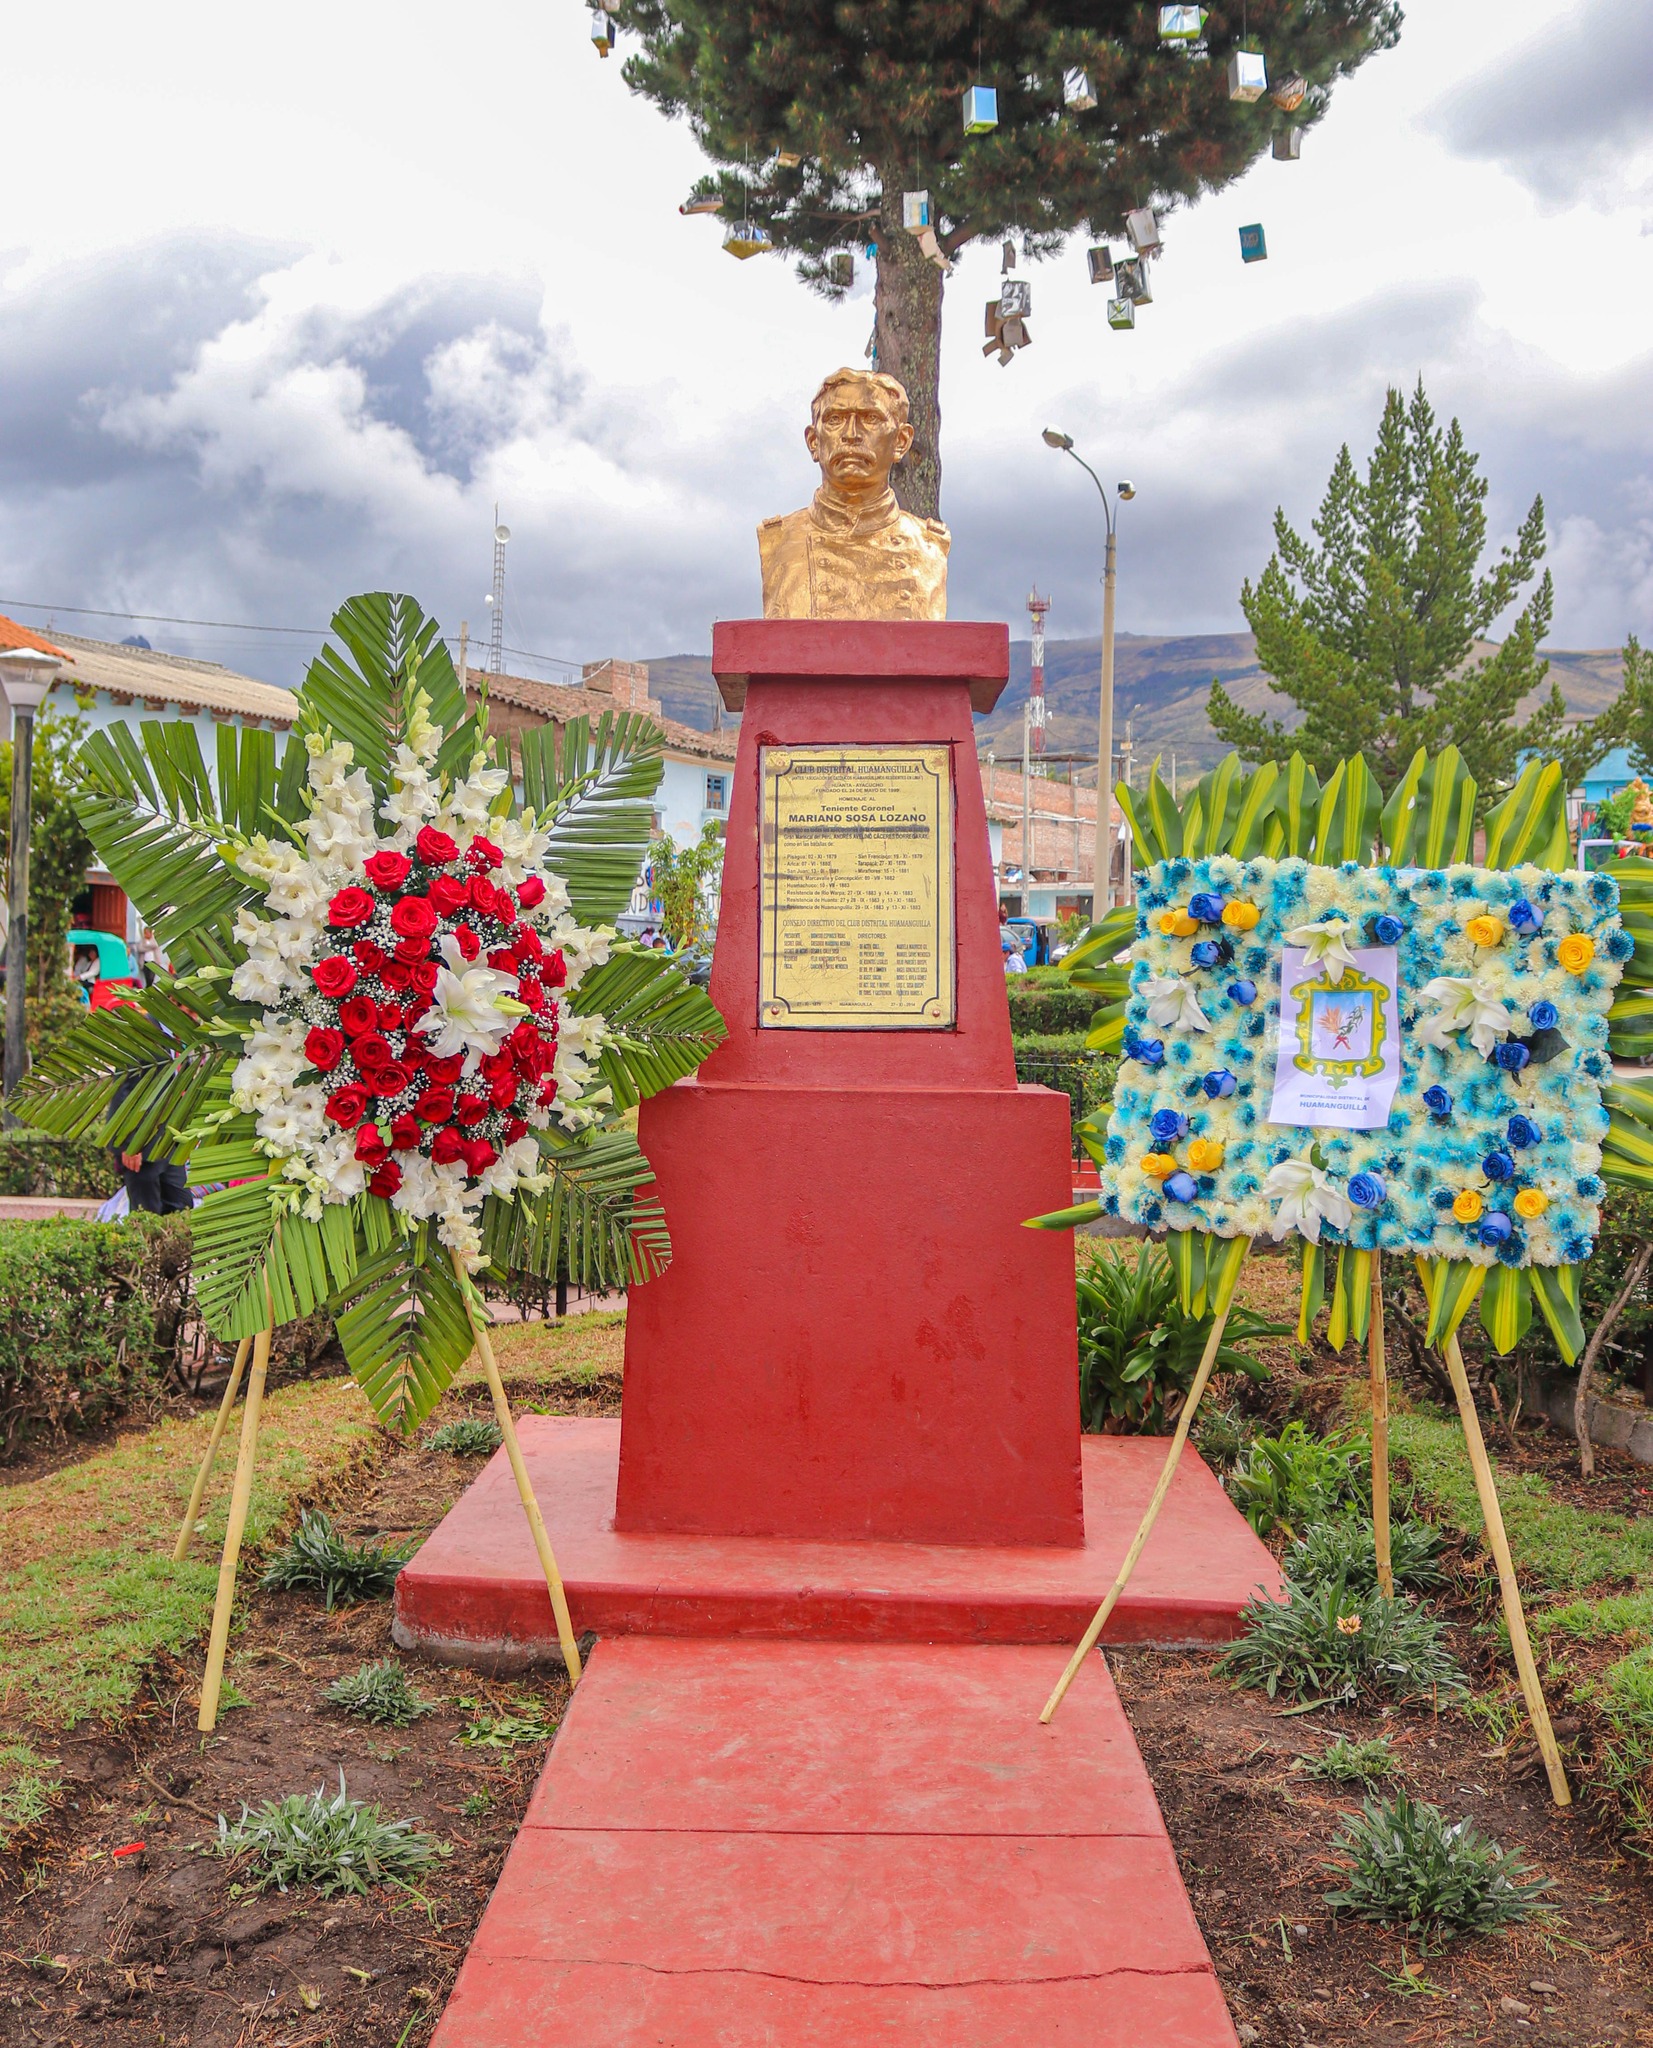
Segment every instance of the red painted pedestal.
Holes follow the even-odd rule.
[[[1066,1098],[1015,1083],[989,844],[970,713],[993,706],[1008,673],[1007,629],[972,624],[752,621],[717,626],[712,659],[726,703],[743,709],[711,990],[731,1035],[698,1074],[642,1106],[640,1140],[657,1173],[675,1244],[671,1269],[630,1301],[616,1527],[624,1531],[1077,1546],[1083,1542],[1071,1240],[1021,1228],[1026,1218],[1070,1203],[1071,1152]],[[759,750],[765,746],[880,743],[945,744],[952,751],[955,829],[956,1027],[946,1030],[782,1030],[758,1028]]]

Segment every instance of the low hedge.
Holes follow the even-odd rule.
[[[1064,980],[1058,984],[1029,983],[1022,977],[1010,977],[1006,983],[1012,1033],[1032,1033],[1083,1032],[1089,1029],[1098,1001],[1095,993],[1075,989]]]
[[[1083,1031],[1012,1034],[1017,1077],[1020,1082],[1045,1086],[1069,1094],[1072,1122],[1076,1124],[1111,1100],[1117,1067],[1116,1059],[1085,1050]]]
[[[12,1455],[28,1432],[43,1425],[57,1431],[95,1426],[139,1396],[159,1392],[155,1306],[144,1280],[154,1251],[151,1232],[143,1227],[119,1229],[73,1218],[0,1226],[0,1458]]]
[[[0,1197],[104,1198],[114,1192],[121,1178],[111,1151],[86,1139],[65,1139],[30,1130],[0,1131]]]

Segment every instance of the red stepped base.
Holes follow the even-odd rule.
[[[636,1534],[613,1527],[619,1426],[607,1418],[529,1418],[518,1426],[578,1629],[618,1635],[1060,1644],[1076,1642],[1113,1579],[1163,1464],[1163,1440],[1090,1436],[1083,1440],[1086,1541],[1083,1546],[979,1546]],[[399,1645],[456,1661],[522,1665],[556,1654],[549,1600],[504,1455],[499,1452],[397,1578],[395,1632]],[[1109,1623],[1108,1641],[1224,1641],[1236,1634],[1238,1613],[1253,1590],[1280,1591],[1279,1570],[1196,1454],[1188,1451],[1143,1558]]]
[[[1048,1730],[1035,1717],[1059,1659],[1028,1649],[617,1641],[595,1651],[434,2039],[434,2048],[533,2048],[576,2040],[600,2048],[906,2048],[914,2042],[949,2048],[1235,2048],[1236,2039],[1145,1773],[1104,1665],[1093,1662]]]

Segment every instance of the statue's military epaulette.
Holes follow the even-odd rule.
[[[759,532],[782,525],[787,515],[774,515],[760,521]]]
[[[933,518],[926,518],[923,522],[926,531],[932,538],[943,539],[950,539],[950,533],[945,523]]]

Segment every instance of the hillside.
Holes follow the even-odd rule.
[[[1176,754],[1179,774],[1212,765],[1222,751],[1206,720],[1206,701],[1215,677],[1246,710],[1269,710],[1270,695],[1249,633],[1173,637],[1120,634],[1116,641],[1116,731],[1121,739],[1131,721],[1138,765]],[[1051,752],[1095,748],[1100,644],[1098,638],[1048,641],[1046,653],[1047,747]],[[681,654],[650,659],[651,688],[670,717],[709,730],[716,693],[707,658]],[[1603,710],[1619,687],[1622,665],[1618,649],[1578,651],[1549,650],[1550,669],[1574,714],[1584,718]],[[1030,668],[1029,642],[1012,641],[1010,682],[995,713],[976,722],[982,745],[992,744],[1001,756],[1018,756]]]

